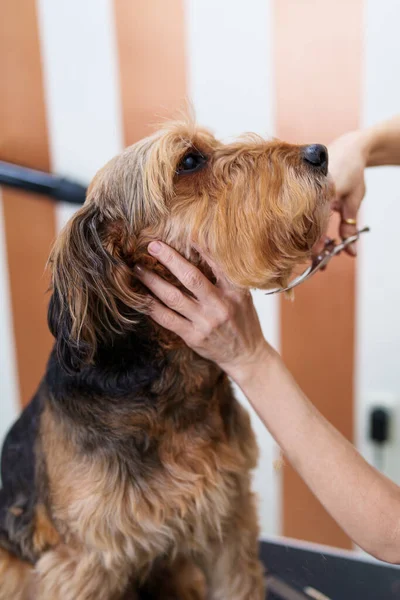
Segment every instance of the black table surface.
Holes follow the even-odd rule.
[[[277,538],[262,542],[260,547],[261,557],[267,572],[267,600],[400,600],[400,567],[385,564],[362,556],[358,553],[339,551],[325,547],[283,538]],[[140,600],[152,600],[148,595],[140,594]]]
[[[270,588],[285,588],[286,583],[288,588],[280,593],[271,590],[267,594],[267,600],[297,600],[311,598],[319,598],[317,594],[313,596],[308,595],[303,591],[309,587],[320,593],[319,599],[324,600],[324,596],[330,600],[400,600],[400,568],[361,557],[358,553],[342,552],[307,544],[286,540],[268,541],[261,543],[261,556],[271,578]]]

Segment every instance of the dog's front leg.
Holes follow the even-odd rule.
[[[38,579],[38,589],[37,596],[38,600],[122,600],[125,596],[131,575],[129,565],[108,564],[99,553],[75,549],[64,545],[61,545],[45,553],[38,562],[36,568]],[[137,595],[129,595],[129,599],[133,600]]]
[[[34,576],[33,567],[28,563],[20,560],[6,551],[0,548],[0,600],[32,600],[33,596],[32,591],[34,583]]]
[[[207,570],[210,589],[210,600],[265,600],[265,590],[263,568],[257,556],[257,539],[248,544],[245,533],[243,536],[238,535],[224,541],[224,545],[216,546]]]
[[[210,592],[210,600],[264,600],[265,596],[265,589],[263,572],[263,568],[257,557],[247,554],[235,545],[240,543],[240,539],[233,542],[228,542],[217,551],[213,568],[209,569]],[[237,547],[233,548],[232,543]]]
[[[206,569],[210,590],[210,600],[265,600],[264,570],[259,558],[258,530],[257,515],[252,495],[250,491],[245,502],[241,502],[236,514],[232,519],[222,541],[213,545],[211,551],[206,558],[207,565]]]

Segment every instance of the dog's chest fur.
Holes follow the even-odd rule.
[[[247,413],[234,399],[227,379],[214,365],[201,359],[185,348],[160,353],[158,348],[138,347],[130,340],[127,348],[118,347],[100,357],[94,373],[91,368],[78,377],[65,375],[60,370],[54,355],[50,361],[44,391],[46,398],[41,420],[40,445],[45,451],[45,466],[51,514],[57,528],[65,539],[72,539],[102,553],[114,561],[129,560],[142,570],[156,557],[184,550],[202,552],[223,534],[225,526],[238,506],[242,486],[248,483],[248,471],[255,465],[257,452]]]

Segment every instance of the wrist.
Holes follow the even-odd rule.
[[[363,133],[363,146],[365,154],[366,167],[378,166],[388,163],[385,155],[386,151],[386,139],[382,127],[378,125],[365,130]]]
[[[369,128],[362,130],[357,131],[357,142],[361,156],[362,156],[365,166],[365,167],[370,166],[369,164],[377,142],[377,136],[376,132],[374,128]]]
[[[246,357],[244,356],[230,365],[221,365],[221,367],[243,391],[252,383],[257,379],[262,371],[265,372],[265,370],[273,361],[274,357],[277,353],[267,342],[263,342],[256,350]]]

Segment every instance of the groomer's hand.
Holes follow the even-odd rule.
[[[360,206],[365,194],[365,181],[364,174],[367,164],[368,154],[364,131],[354,131],[346,134],[336,139],[329,147],[329,170],[335,184],[336,194],[332,206],[333,210],[340,214],[339,236],[343,239],[355,235],[357,231],[357,219]],[[347,253],[356,256],[356,248],[354,244],[347,248]]]
[[[252,369],[256,363],[267,359],[274,352],[264,338],[250,292],[238,288],[230,284],[214,264],[208,260],[217,279],[217,285],[213,284],[195,267],[173,249],[161,242],[152,242],[148,249],[150,254],[170,270],[187,289],[194,294],[195,298],[190,297],[154,273],[139,265],[136,269],[137,276],[160,301],[155,300],[151,306],[151,317],[163,327],[177,334],[196,352],[203,357],[215,362],[234,379],[244,375],[243,371]]]

